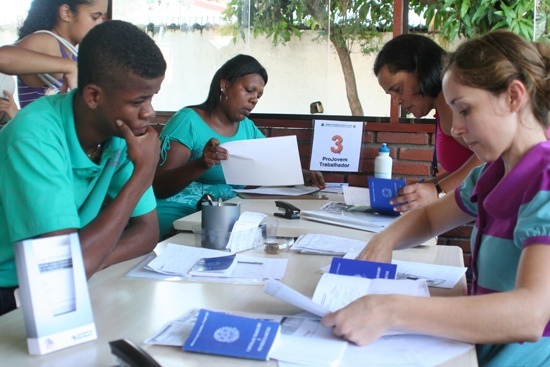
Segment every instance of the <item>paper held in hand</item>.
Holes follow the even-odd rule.
[[[315,290],[313,298],[311,299],[278,281],[271,279],[266,281],[264,285],[264,292],[274,297],[282,300],[320,317],[324,316],[330,312],[336,311],[346,306],[359,298],[368,294],[400,294],[414,296],[422,296],[429,297],[429,292],[425,281],[382,279],[371,279],[327,273],[323,274]],[[401,334],[403,332],[397,331],[389,331],[387,335]]]
[[[259,139],[243,140],[227,142],[220,146],[228,150],[227,160],[220,160],[226,183],[230,185],[271,186],[287,186],[304,184],[296,136],[288,136]]]

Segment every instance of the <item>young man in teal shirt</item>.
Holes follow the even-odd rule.
[[[145,33],[129,23],[118,21],[107,21],[91,30],[80,44],[78,70],[78,89],[66,94],[44,97],[27,106],[0,132],[0,248],[0,314],[7,312],[15,307],[13,291],[18,284],[13,253],[13,243],[23,240],[78,232],[88,277],[104,267],[148,253],[155,247],[158,237],[158,226],[155,200],[151,186],[159,155],[159,142],[157,134],[148,124],[155,114],[150,101],[159,90],[166,68],[166,63],[158,47]]]

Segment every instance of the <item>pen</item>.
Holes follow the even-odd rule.
[[[222,200],[220,196],[218,199],[218,206],[222,206]]]
[[[213,206],[212,197],[208,194],[204,195],[206,196],[206,198],[211,206]]]
[[[249,264],[259,265],[263,265],[263,262],[247,261],[238,261],[238,263]]]

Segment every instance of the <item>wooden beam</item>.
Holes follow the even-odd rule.
[[[393,28],[393,38],[404,33],[404,27],[408,28],[408,17],[406,17],[406,10],[408,13],[408,0],[395,0],[394,3]],[[398,123],[400,111],[400,107],[391,102],[390,107],[390,123]],[[405,1],[407,6],[405,10]]]
[[[395,0],[394,3],[393,31],[393,37],[408,33],[409,28],[408,25],[409,0]],[[405,119],[406,115],[403,112],[400,106],[397,106],[392,103],[390,107],[390,123],[398,123],[400,117]]]

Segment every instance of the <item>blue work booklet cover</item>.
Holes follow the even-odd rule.
[[[370,202],[371,207],[378,213],[380,214],[392,216],[398,216],[400,213],[393,211],[394,206],[390,204],[390,200],[396,197],[399,190],[406,185],[406,181],[403,179],[386,179],[373,177],[369,177],[368,179]]]
[[[238,316],[201,309],[196,322],[190,335],[183,346],[183,350],[193,352],[262,360],[268,360],[270,351],[278,336],[280,331],[280,324],[276,322]]]
[[[396,275],[397,265],[388,263],[383,263],[361,260],[340,258],[334,257],[332,260],[329,273],[342,275],[357,276],[372,279],[378,278],[395,279]]]

